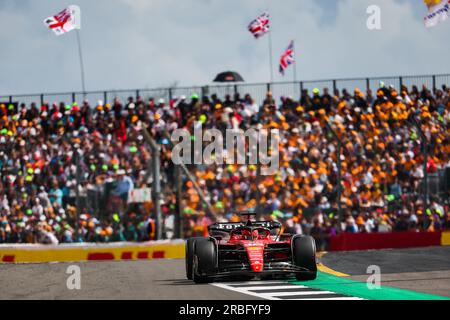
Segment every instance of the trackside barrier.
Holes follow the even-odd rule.
[[[32,263],[90,261],[107,261],[161,259],[171,259],[184,258],[185,254],[185,247],[183,239],[173,241],[159,241],[140,243],[122,243],[100,244],[71,244],[54,246],[38,245],[0,245],[0,263]]]
[[[159,241],[140,243],[82,244],[65,244],[56,246],[38,245],[0,245],[0,263],[36,263],[86,261],[112,261],[160,259],[180,259],[185,257],[185,245],[183,240],[175,240],[173,241]],[[379,249],[420,247],[433,246],[450,246],[450,232],[417,233],[413,232],[400,232],[398,233],[372,233],[368,234],[360,233],[355,234],[345,233],[331,238],[330,251],[364,250]]]
[[[405,248],[436,246],[442,246],[443,238],[441,232],[399,232],[395,233],[343,233],[337,236],[331,238],[330,251],[342,251],[361,250]],[[445,240],[450,240],[447,233]]]
[[[442,246],[449,246],[450,244],[450,232],[448,231],[446,232],[442,232],[441,243]]]

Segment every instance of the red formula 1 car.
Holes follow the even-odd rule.
[[[317,272],[315,240],[309,236],[284,234],[280,236],[281,224],[275,221],[264,221],[258,222],[250,220],[254,213],[244,213],[240,216],[248,217],[247,222],[231,223],[216,223],[208,227],[210,237],[204,238],[191,238],[186,241],[186,270],[187,278],[197,283],[208,283],[219,277],[244,276],[266,278],[283,275],[294,275],[299,280],[315,280]]]

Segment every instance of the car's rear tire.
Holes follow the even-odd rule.
[[[192,277],[195,283],[209,283],[213,281],[213,276],[217,270],[217,257],[218,259],[217,246],[215,241],[209,238],[205,238],[201,239],[196,239],[194,243]]]
[[[293,263],[299,267],[305,268],[309,271],[304,271],[296,274],[296,279],[300,281],[308,281],[316,279],[317,275],[316,252],[316,247],[314,238],[309,236],[297,236],[292,239],[292,247]]]
[[[190,238],[186,240],[185,249],[185,263],[186,275],[187,279],[192,280],[193,266],[193,262],[194,244],[195,240],[200,239],[204,239],[200,237],[193,237],[195,238]]]

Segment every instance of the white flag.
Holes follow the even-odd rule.
[[[429,6],[429,14],[424,18],[425,26],[428,28],[433,27],[449,18],[450,16],[450,0],[442,0],[441,2],[435,5]]]
[[[71,31],[75,29],[81,29],[81,11],[79,7],[75,5],[71,5],[56,15],[48,18],[44,20],[44,24],[58,36],[66,33]]]

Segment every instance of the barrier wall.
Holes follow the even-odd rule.
[[[76,244],[52,246],[38,245],[0,245],[0,263],[33,263],[56,262],[89,261],[130,260],[167,259],[184,258],[185,252],[184,240],[176,240],[174,241],[161,241],[141,243],[86,244]]]
[[[58,262],[86,261],[133,260],[164,259],[180,259],[185,257],[185,247],[183,239],[173,241],[160,241],[140,243],[84,244],[74,244],[53,246],[37,245],[0,245],[0,263],[35,263]],[[332,238],[329,251],[358,250],[422,247],[431,246],[450,245],[450,232],[421,233],[408,232],[392,233],[354,234],[346,233]]]
[[[446,246],[450,246],[450,232],[442,232],[441,243],[441,245]]]
[[[444,233],[438,232],[398,232],[396,233],[344,233],[332,238],[331,237],[330,251],[340,251],[382,249],[403,248],[438,246],[443,245],[443,240],[450,242],[449,235],[447,234],[443,237]]]

